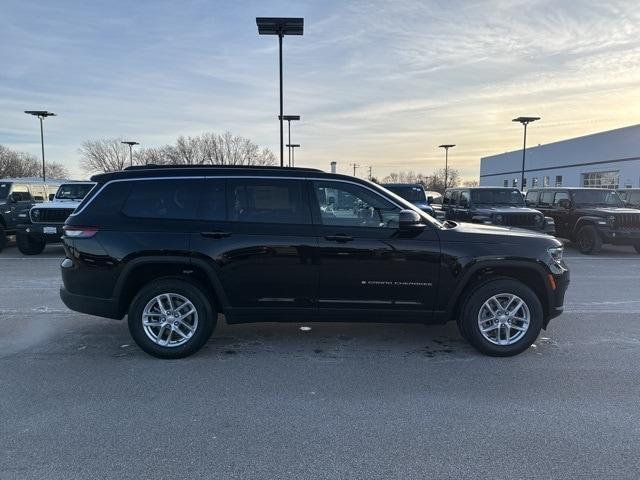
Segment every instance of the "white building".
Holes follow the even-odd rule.
[[[526,156],[524,189],[534,186],[575,186],[619,188],[640,187],[640,124],[533,147],[527,147]],[[522,150],[481,158],[480,185],[519,187],[522,167]]]

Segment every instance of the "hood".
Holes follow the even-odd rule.
[[[640,214],[640,210],[632,208],[620,207],[577,207],[581,215],[582,214],[587,214],[591,215],[598,216],[621,214]]]
[[[524,237],[534,239],[544,239],[549,240],[553,243],[561,244],[558,240],[545,234],[515,227],[507,227],[474,223],[459,222],[456,227],[444,231],[460,234],[461,241],[482,242],[480,243],[491,242],[509,242],[509,239],[520,239]]]
[[[494,206],[488,206],[476,207],[473,209],[476,213],[490,215],[497,214],[522,213],[528,213],[539,214],[540,212],[534,209],[526,207],[517,206],[499,205]]]
[[[44,203],[39,203],[35,204],[32,208],[43,209],[61,209],[59,208],[68,209],[75,209],[81,202],[81,200],[58,199],[56,200]]]

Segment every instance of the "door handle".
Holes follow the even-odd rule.
[[[353,237],[349,235],[345,234],[339,234],[335,235],[329,235],[324,237],[326,240],[340,242],[346,242],[353,241]]]
[[[231,236],[231,232],[219,231],[209,231],[207,232],[201,232],[201,236],[207,238],[219,239],[224,238]]]

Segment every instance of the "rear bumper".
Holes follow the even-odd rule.
[[[81,313],[115,319],[121,319],[124,317],[118,312],[117,303],[112,299],[107,299],[74,294],[66,290],[65,287],[60,287],[60,297],[65,305],[70,309]]]

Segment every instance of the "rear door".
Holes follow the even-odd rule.
[[[409,236],[402,235],[398,229],[398,215],[401,207],[372,189],[352,182],[331,180],[312,181],[311,193],[314,218],[319,239],[320,278],[318,296],[318,305],[321,312],[333,309],[334,314],[352,320],[356,312],[374,315],[397,310],[420,312],[426,316],[432,312],[440,265],[440,250],[438,236],[434,229],[428,227]],[[356,207],[332,201],[336,197],[352,198]]]
[[[318,280],[318,268],[313,259],[317,246],[317,240],[313,229],[307,191],[303,179],[262,178],[240,177],[226,179],[213,177],[206,179],[203,195],[199,209],[199,223],[196,231],[191,234],[191,247],[195,261],[204,261],[215,271],[224,291],[230,312],[237,315],[273,314],[277,315],[296,314],[312,311],[315,307],[316,292]]]

